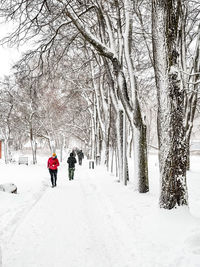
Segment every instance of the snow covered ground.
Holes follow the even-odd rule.
[[[182,208],[170,211],[160,210],[158,206],[159,192],[159,182],[157,157],[152,155],[149,162],[150,172],[150,192],[146,194],[138,194],[133,187],[133,181],[126,187],[117,182],[117,178],[109,173],[102,167],[97,167],[93,170],[88,168],[88,163],[85,159],[83,166],[77,166],[74,181],[67,181],[67,166],[65,162],[60,165],[58,175],[58,185],[55,189],[50,187],[49,173],[46,167],[47,157],[40,157],[37,166],[29,165],[5,164],[0,161],[1,175],[1,184],[10,182],[16,184],[18,188],[18,195],[0,192],[0,241],[3,267],[113,267],[200,267],[200,157],[192,157],[191,170],[188,174],[188,182],[190,209]]]

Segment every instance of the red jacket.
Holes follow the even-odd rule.
[[[57,158],[50,157],[48,160],[47,166],[48,168],[53,170],[57,170],[58,165],[59,167],[59,162]]]

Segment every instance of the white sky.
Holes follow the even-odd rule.
[[[13,48],[2,48],[0,45],[0,76],[3,77],[4,75],[8,75],[11,71],[12,66],[20,57],[20,53],[17,49]]]
[[[20,59],[21,51],[23,50],[22,46],[19,50],[17,47],[8,47],[7,45],[1,46],[0,44],[0,77],[1,79],[4,75],[8,75],[11,71],[12,66]],[[11,30],[12,27],[10,25],[6,24],[0,24],[0,39],[1,39],[7,35]]]

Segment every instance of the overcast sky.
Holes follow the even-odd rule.
[[[23,49],[24,48],[20,48],[20,51],[17,47],[13,47],[11,48],[6,45],[3,46],[3,48],[0,44],[0,77],[1,79],[4,75],[8,75],[11,71],[11,69],[15,62],[19,60],[20,58],[21,52]],[[7,35],[11,30],[11,28],[9,25],[5,24],[0,24],[0,39],[1,39]]]
[[[18,50],[13,48],[4,48],[0,47],[0,76],[8,75],[10,72],[12,65],[20,58],[20,54]]]

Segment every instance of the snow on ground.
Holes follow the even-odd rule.
[[[0,199],[1,203],[0,210],[0,240],[2,251],[3,267],[115,267],[200,267],[200,176],[199,157],[193,157],[191,170],[188,174],[188,181],[190,210],[183,208],[170,211],[160,210],[158,206],[159,192],[159,182],[157,157],[153,155],[149,158],[150,176],[150,192],[146,194],[140,194],[134,190],[132,179],[127,187],[117,182],[117,178],[109,173],[102,167],[97,167],[93,170],[88,168],[88,163],[85,159],[83,166],[77,166],[74,181],[68,181],[67,176],[67,164],[62,162],[58,172],[58,185],[55,189],[50,187],[49,173],[46,167],[47,157],[40,157],[36,166],[30,165],[29,166],[13,164],[6,165],[0,161],[1,175],[1,183],[13,183],[18,186],[18,195],[0,192]]]

